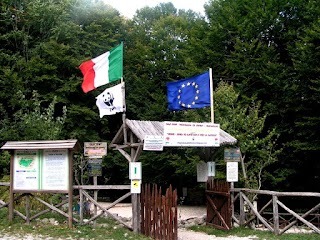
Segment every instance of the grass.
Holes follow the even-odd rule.
[[[8,222],[7,209],[0,209],[0,236],[8,235],[12,235],[22,239],[27,235],[31,235],[36,236],[37,239],[46,239],[50,238],[55,239],[77,239],[108,240],[124,240],[128,239],[137,240],[150,240],[150,239],[141,234],[137,234],[124,227],[112,219],[102,217],[97,219],[97,223],[95,228],[91,225],[84,225],[74,224],[72,229],[68,228],[68,224],[65,218],[61,215],[53,213],[49,213],[42,216],[40,219],[32,221],[30,224],[26,224],[24,220],[19,217],[15,216],[14,220],[10,225]],[[60,224],[54,225],[49,223],[51,217]]]
[[[226,237],[231,235],[232,236],[245,237],[252,236],[252,240],[303,240],[318,240],[320,239],[320,235],[316,233],[285,233],[281,235],[276,236],[275,234],[269,231],[254,230],[247,228],[242,227],[238,227],[234,228],[229,231],[219,230],[209,226],[194,226],[189,229],[191,229],[195,231],[204,232],[210,235],[214,235],[220,237]]]

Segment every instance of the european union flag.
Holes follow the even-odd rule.
[[[174,82],[166,83],[167,87],[168,109],[172,111],[193,109],[198,108],[202,108],[210,105],[210,80],[209,71],[205,72],[205,73],[195,76],[182,80]]]

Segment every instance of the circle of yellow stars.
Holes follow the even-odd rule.
[[[179,100],[178,104],[179,103],[182,107],[191,108],[192,108],[192,106],[196,104],[196,100],[200,99],[199,98],[199,96],[200,90],[198,89],[199,85],[194,82],[187,82],[186,84],[182,84],[178,91],[178,95],[177,97]],[[189,87],[193,87],[195,91],[194,97],[191,102],[192,103],[188,103],[182,102],[181,98],[182,90]]]

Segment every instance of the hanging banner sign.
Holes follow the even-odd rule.
[[[220,147],[220,125],[212,123],[205,123],[183,122],[164,122],[164,146],[167,147]]]
[[[84,156],[88,157],[89,158],[101,158],[106,155],[107,155],[107,143],[105,142],[85,142],[84,145]]]

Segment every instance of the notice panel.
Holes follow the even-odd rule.
[[[49,150],[15,150],[14,156],[13,167],[13,189],[16,190],[38,191],[47,190],[51,190],[68,191],[69,176],[68,149],[51,149]]]
[[[164,122],[164,147],[174,147],[178,146],[183,147],[220,147],[220,125],[212,123],[205,123],[183,122]]]
[[[68,173],[69,169],[68,162],[68,151],[65,149],[54,149],[52,150],[44,150],[43,161],[43,169],[42,184],[41,188],[47,190],[68,190],[68,178],[69,174]]]
[[[38,190],[39,186],[39,156],[38,151],[34,150],[17,150],[15,151],[14,160],[14,176],[13,188],[19,190]]]

